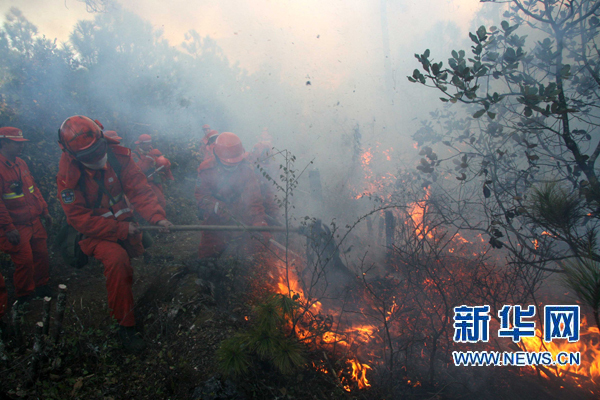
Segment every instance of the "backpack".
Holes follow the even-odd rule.
[[[89,258],[81,249],[79,243],[85,236],[74,229],[72,226],[67,223],[65,218],[65,221],[62,225],[55,239],[55,247],[58,248],[64,262],[68,265],[74,268],[80,269],[89,263]]]

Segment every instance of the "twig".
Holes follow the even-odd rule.
[[[54,332],[53,341],[55,343],[57,343],[62,330],[62,326],[66,305],[67,286],[63,284],[59,284],[59,292],[57,301],[56,318],[56,327]]]
[[[43,334],[47,336],[49,333],[50,321],[50,317],[52,298],[50,297],[44,297],[43,301]]]
[[[35,336],[33,350],[31,366],[30,377],[30,382],[34,382],[36,378],[40,362],[42,351],[42,338],[43,334],[44,326],[43,322],[37,322],[35,328]]]
[[[344,387],[335,370],[327,355],[325,351],[323,351],[323,355],[336,381],[339,386],[339,387],[343,389]]]
[[[20,313],[21,305],[18,299],[17,301],[14,302],[11,315],[12,322],[15,338],[16,343],[20,344],[22,339],[21,334],[21,311]]]

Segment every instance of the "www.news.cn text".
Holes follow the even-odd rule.
[[[537,366],[535,365],[549,366],[580,365],[581,357],[579,352],[560,352],[555,357],[549,352],[504,352],[470,351],[464,352],[454,351],[452,354],[455,366]]]

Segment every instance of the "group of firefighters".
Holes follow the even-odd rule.
[[[84,116],[72,116],[63,122],[58,133],[58,142],[62,151],[57,178],[58,197],[66,216],[66,222],[82,236],[78,243],[83,253],[100,261],[104,268],[110,314],[120,324],[119,335],[123,346],[128,352],[139,353],[145,348],[145,343],[135,328],[134,303],[132,291],[133,273],[131,258],[144,254],[142,231],[135,218],[140,217],[167,233],[173,225],[167,218],[165,210],[166,202],[162,187],[165,181],[174,179],[170,169],[171,164],[158,149],[153,149],[151,135],[139,135],[134,151],[119,144],[121,139],[115,131],[106,131],[100,122]],[[15,266],[14,281],[17,304],[27,303],[36,297],[52,296],[49,286],[49,261],[46,230],[53,222],[46,204],[25,162],[19,157],[27,140],[19,128],[1,127],[0,132],[0,250],[10,256]],[[257,144],[250,153],[246,153],[239,136],[229,132],[219,133],[204,124],[204,134],[200,146],[201,163],[198,170],[195,192],[199,215],[205,225],[229,225],[262,226],[278,224],[278,212],[269,178],[256,173],[253,163],[259,161],[264,170],[269,167],[270,144],[263,142]],[[231,242],[239,241],[243,251],[253,254],[269,243],[270,237],[265,231],[260,238],[220,231],[202,231],[199,249],[200,264],[215,261]],[[8,295],[3,277],[0,273],[0,320],[8,308]]]

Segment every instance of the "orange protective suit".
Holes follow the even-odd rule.
[[[245,160],[239,163],[235,171],[227,172],[222,169],[215,158],[210,158],[199,166],[195,195],[199,209],[204,216],[204,225],[236,225],[240,224],[256,226],[266,226],[265,213],[260,188],[256,176],[249,165]],[[211,232],[203,231],[199,248],[199,258],[218,257],[232,240],[243,240],[242,248],[251,253],[259,249],[260,243],[251,243],[248,239],[249,235],[226,232]]]
[[[151,152],[145,153],[138,145],[131,154],[134,161],[145,175],[147,177],[152,174],[153,174],[156,169],[156,158],[149,153]],[[160,179],[158,174],[154,174],[147,181],[155,194],[161,207],[165,210],[166,204],[166,200],[163,191],[162,184],[156,181]]]
[[[47,248],[47,234],[40,220],[40,216],[48,216],[48,207],[35,183],[25,162],[17,157],[14,164],[0,154],[0,187],[2,198],[0,202],[0,250],[10,255],[15,265],[14,281],[16,296],[21,297],[31,294],[36,288],[47,284],[49,279],[49,260]],[[4,280],[0,274],[0,317],[5,311],[7,298]],[[6,233],[17,229],[20,235],[20,242],[16,245],[11,244],[6,237]]]
[[[135,207],[135,211],[152,224],[166,219],[165,213],[158,203],[156,196],[148,184],[145,176],[132,159],[130,150],[107,138],[114,155],[121,166],[120,178],[108,161],[104,170],[94,170],[86,168],[67,153],[62,153],[57,180],[59,198],[69,224],[86,237],[79,242],[83,252],[101,261],[104,266],[108,296],[108,303],[112,316],[123,326],[135,326],[133,310],[134,303],[132,292],[133,270],[129,258],[141,255],[144,251],[141,240],[141,234],[129,236],[129,222],[133,221],[133,214],[125,198]],[[100,187],[102,181],[105,191]]]

